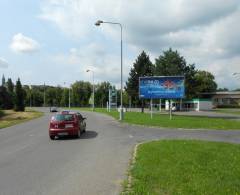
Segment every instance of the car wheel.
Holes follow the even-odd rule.
[[[54,140],[55,136],[49,136],[51,140]]]
[[[84,126],[83,132],[85,133],[86,131],[86,123]]]
[[[77,134],[77,138],[80,138],[81,134],[81,130],[79,129]]]

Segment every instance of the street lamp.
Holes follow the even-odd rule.
[[[95,105],[95,92],[94,79],[94,71],[92,70],[88,70],[90,69],[86,70],[86,72],[92,72],[93,84],[92,83],[93,87],[92,91],[93,89],[93,98],[92,111],[94,111]]]
[[[236,72],[234,73],[233,74],[233,75],[237,75],[240,74],[240,73]]]
[[[99,20],[94,24],[97,26],[99,26],[104,23],[110,24],[119,25],[121,30],[121,100],[120,111],[120,115],[119,119],[122,120],[123,120],[123,77],[122,62],[123,61],[122,58],[122,25],[121,23],[109,22],[104,21],[100,20]]]

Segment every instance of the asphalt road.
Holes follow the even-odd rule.
[[[82,113],[87,117],[87,133],[82,135],[80,139],[65,139],[50,141],[48,135],[48,125],[50,113],[46,112],[45,116],[31,121],[8,128],[0,129],[0,195],[46,195],[50,194],[65,195],[102,195],[106,195],[119,194],[121,187],[121,182],[125,179],[129,161],[135,144],[142,141],[158,139],[198,139],[229,142],[234,143],[240,143],[240,131],[190,130],[169,129],[149,128],[118,123],[116,120],[102,114],[87,112]]]

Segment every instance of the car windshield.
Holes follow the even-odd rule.
[[[73,121],[74,120],[74,116],[71,114],[58,114],[52,118],[54,119],[52,120],[59,121]]]

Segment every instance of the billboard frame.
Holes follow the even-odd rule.
[[[175,75],[177,76],[149,76],[139,77],[138,92],[139,99],[181,99],[185,98],[185,76],[179,75]],[[157,78],[155,79],[162,78],[183,78],[184,86],[184,96],[181,98],[164,98],[166,97],[162,98],[141,98],[140,95],[140,79],[142,78],[154,78],[152,79]]]
[[[139,95],[139,99],[150,99],[151,109],[151,120],[153,116],[152,105],[152,99],[168,99],[169,101],[169,111],[170,121],[172,118],[172,99],[181,99],[185,98],[185,76],[181,75],[178,75],[174,76],[149,76],[139,77],[138,91]],[[150,97],[152,98],[141,98],[140,95],[140,79],[143,78],[150,78],[152,79],[157,78],[155,79],[164,78],[181,78],[183,79],[184,87],[184,92],[183,97],[176,98],[170,97],[154,98]]]

